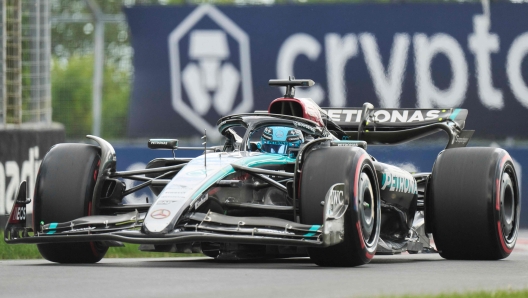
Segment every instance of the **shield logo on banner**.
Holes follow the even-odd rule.
[[[241,28],[214,6],[208,5],[202,5],[189,14],[169,35],[169,47],[171,79],[172,105],[175,111],[185,119],[200,132],[207,128],[209,135],[218,136],[214,123],[210,123],[206,118],[217,120],[218,116],[248,112],[253,108],[253,99],[249,37]]]

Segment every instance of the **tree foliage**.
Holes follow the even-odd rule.
[[[66,137],[70,139],[80,139],[91,133],[92,125],[92,97],[93,55],[86,55],[82,56],[73,56],[68,59],[67,63],[54,59],[52,75],[53,121],[63,123],[66,130]],[[102,102],[102,137],[110,139],[123,138],[126,132],[128,105],[130,90],[130,73],[121,71],[111,64],[106,64],[104,71],[104,76]]]

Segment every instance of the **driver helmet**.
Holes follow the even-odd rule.
[[[260,149],[264,152],[286,155],[288,155],[291,148],[298,149],[304,141],[303,135],[301,131],[297,129],[289,127],[274,126],[270,127],[266,127],[263,132],[261,138],[261,144]]]

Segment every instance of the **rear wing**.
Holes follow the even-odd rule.
[[[346,140],[362,140],[370,144],[381,144],[385,145],[402,143],[420,138],[441,131],[447,132],[449,139],[446,148],[465,147],[475,131],[463,131],[468,113],[467,109],[454,108],[442,109],[392,109],[374,108],[370,103],[365,103],[363,108],[322,108],[323,118],[327,119],[328,127],[338,138]]]
[[[295,98],[295,87],[309,87],[315,84],[312,80],[296,80],[292,76],[287,80],[269,80],[269,86],[286,86],[286,92],[282,98],[278,98],[271,102],[268,109],[268,113],[294,116],[304,118],[312,121],[320,127],[324,127],[334,136],[342,140],[363,140],[370,144],[398,144],[426,136],[439,131],[445,131],[449,137],[449,142],[446,148],[461,147],[466,146],[474,131],[463,131],[468,111],[460,108],[436,109],[390,109],[376,108],[370,103],[364,103],[362,108],[320,108],[313,100],[306,98]]]
[[[454,108],[444,109],[393,109],[375,108],[367,111],[368,117],[364,118],[362,108],[322,108],[326,113],[328,118],[345,131],[357,131],[363,119],[365,119],[364,129],[390,131],[414,128],[435,123],[453,121],[461,131],[464,127],[468,113],[467,109]]]

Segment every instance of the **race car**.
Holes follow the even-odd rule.
[[[153,149],[199,149],[202,154],[195,158],[160,158],[152,160],[144,170],[116,171],[116,155],[112,146],[102,138],[90,136],[97,144],[58,144],[52,147],[42,161],[36,181],[33,200],[28,198],[26,181],[21,183],[5,231],[5,241],[10,244],[34,243],[45,260],[61,263],[94,263],[101,260],[110,246],[123,246],[125,242],[139,244],[140,251],[199,252],[218,260],[235,260],[308,256],[319,266],[358,266],[368,263],[376,255],[407,253],[438,253],[445,259],[464,259],[495,260],[508,257],[514,248],[519,230],[520,202],[519,183],[512,159],[505,150],[496,148],[466,147],[474,131],[463,130],[468,111],[464,109],[377,109],[367,102],[360,108],[321,108],[310,99],[295,97],[295,88],[314,86],[313,80],[298,80],[291,78],[284,80],[270,80],[269,85],[286,87],[285,95],[272,101],[267,111],[226,116],[218,120],[217,127],[225,142],[220,146],[208,146],[205,133],[203,147],[180,147],[177,139],[150,139],[147,146]],[[430,173],[410,173],[398,167],[379,161],[366,150],[369,145],[390,145],[410,141],[441,131],[447,133],[449,140],[444,150],[440,152]],[[124,196],[148,186],[158,198],[153,203],[123,204]],[[26,218],[26,204],[33,204],[32,224]],[[139,185],[126,189],[123,179],[141,181]]]

